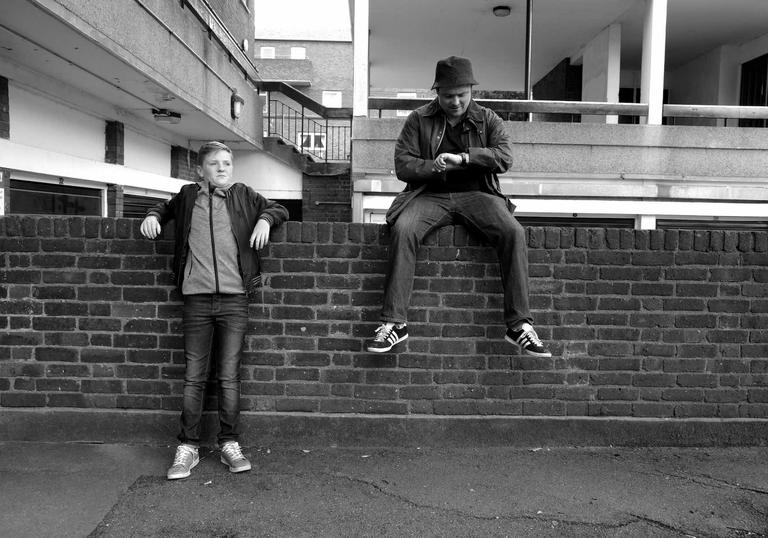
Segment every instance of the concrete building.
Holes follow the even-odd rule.
[[[763,226],[767,208],[765,121],[768,11],[761,0],[737,0],[727,4],[713,0],[581,0],[567,11],[555,0],[465,1],[348,0],[283,4],[256,0],[157,2],[126,0],[105,4],[76,0],[8,0],[0,20],[0,162],[4,212],[140,216],[147,204],[176,192],[183,182],[194,179],[193,154],[200,141],[217,138],[236,148],[236,177],[290,207],[296,219],[379,222],[394,193],[403,188],[392,172],[392,148],[405,114],[429,98],[435,60],[454,53],[472,58],[479,83],[475,94],[507,118],[515,143],[516,164],[502,179],[505,193],[514,198],[522,218],[552,222],[597,223],[648,228],[726,222],[746,226]],[[240,117],[233,118],[233,102],[244,103]]]
[[[180,2],[124,0],[109,3],[72,0],[12,0],[4,2],[0,22],[0,164],[4,214],[32,213],[107,216],[141,216],[147,205],[176,192],[185,182],[195,179],[194,156],[201,142],[218,138],[236,150],[236,177],[274,199],[301,199],[300,174],[262,151],[262,119],[257,87],[260,77],[251,59],[254,0],[222,1],[187,0]]]

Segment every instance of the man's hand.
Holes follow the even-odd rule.
[[[140,226],[140,231],[142,235],[149,239],[155,239],[161,232],[161,226],[157,217],[153,215],[148,215],[142,222]]]
[[[250,237],[249,243],[252,248],[261,249],[266,246],[269,240],[270,228],[269,222],[264,219],[259,219]]]
[[[449,153],[442,153],[434,160],[433,171],[440,173],[458,168],[462,165],[462,160],[461,155]]]

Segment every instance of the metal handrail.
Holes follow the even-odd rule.
[[[314,118],[307,116],[306,100],[301,105],[301,110],[293,107],[282,101],[271,98],[271,92],[267,92],[268,109],[266,123],[268,136],[276,136],[295,147],[302,154],[307,154],[325,162],[334,161],[349,161],[351,157],[351,113],[349,118],[318,117]],[[338,121],[348,119],[346,125],[331,125],[328,120]]]
[[[643,103],[612,103],[577,101],[518,100],[504,99],[475,99],[477,103],[498,112],[533,113],[559,113],[593,115],[615,115],[648,116],[648,105]],[[725,118],[748,119],[768,119],[768,107],[763,106],[692,105],[688,104],[664,104],[662,111],[663,116],[670,117],[704,118],[719,119]],[[433,98],[401,98],[373,97],[368,100],[370,110],[411,110],[430,102]]]
[[[323,118],[336,119],[352,119],[352,108],[334,108],[326,107],[305,94],[293,86],[282,81],[266,80],[261,80],[258,85],[259,92],[278,92],[283,94],[298,104],[314,112]]]

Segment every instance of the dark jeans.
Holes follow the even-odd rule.
[[[239,413],[240,387],[239,370],[244,337],[248,321],[248,300],[246,295],[201,294],[184,296],[183,324],[186,367],[181,420],[181,431],[178,438],[182,443],[199,445],[205,387],[213,357],[216,365],[216,375],[218,382],[218,399],[220,430],[218,436],[219,444],[229,440],[237,440],[239,435]]]
[[[392,226],[388,273],[381,319],[390,322],[405,322],[413,284],[417,250],[424,238],[435,229],[450,224],[460,223],[477,233],[496,249],[499,258],[504,296],[504,320],[509,329],[524,321],[533,323],[529,308],[528,267],[528,257],[525,230],[511,214],[503,198],[482,192],[473,191],[453,193],[423,193],[410,201]]]

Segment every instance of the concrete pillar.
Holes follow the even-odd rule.
[[[4,216],[10,214],[10,171],[6,169],[0,168],[0,216]]]
[[[353,43],[353,116],[368,116],[369,81],[369,22],[370,0],[354,0]]]
[[[641,79],[641,102],[649,104],[649,111],[646,124],[653,125],[661,125],[662,121],[666,38],[666,24],[668,0],[646,0],[646,13],[644,22]]]
[[[582,79],[582,101],[615,103],[619,102],[621,43],[621,25],[613,24],[602,31],[585,46],[583,54]],[[596,116],[582,115],[582,123],[618,123],[618,117],[614,115],[610,116]]]

